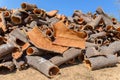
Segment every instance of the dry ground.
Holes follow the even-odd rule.
[[[76,64],[78,65],[74,65],[62,68],[61,70],[61,74],[60,74],[57,76],[56,76],[52,79],[51,80],[120,80],[120,64],[117,64],[117,67],[111,67],[98,70],[93,71],[87,70],[89,69],[85,67],[84,64]],[[50,80],[50,79],[45,76],[38,71],[34,69],[30,68],[29,69],[21,71],[17,71],[9,74],[1,75],[0,76],[0,80]]]

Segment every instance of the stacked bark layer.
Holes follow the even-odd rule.
[[[26,3],[22,3],[20,7],[22,8],[9,10],[5,8],[0,8],[0,67],[2,70],[7,69],[8,71],[12,71],[16,69],[21,70],[25,69],[29,66],[31,66],[39,71],[49,77],[53,77],[59,73],[59,66],[65,63],[68,64],[74,64],[76,60],[76,59],[84,61],[84,62],[89,69],[93,70],[103,68],[103,67],[114,66],[120,61],[120,23],[114,18],[112,18],[105,13],[104,12],[101,8],[98,8],[94,14],[90,13],[85,14],[78,10],[74,11],[73,15],[71,17],[67,17],[63,15],[58,14],[58,10],[53,10],[48,12],[42,9],[37,8],[37,6],[33,4]]]

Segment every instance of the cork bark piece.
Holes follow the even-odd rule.
[[[57,45],[53,45],[51,41],[43,35],[39,28],[38,27],[34,27],[31,31],[27,32],[27,34],[31,42],[38,48],[46,50],[55,52],[60,53],[62,53],[68,49],[68,47],[59,46]]]
[[[69,50],[68,48],[68,50],[64,52],[62,56],[56,56],[50,59],[49,60],[54,64],[58,66],[59,66],[64,63],[67,62],[72,59],[76,57],[81,54],[82,54],[81,51],[81,49],[70,48]]]
[[[59,73],[59,68],[55,65],[49,61],[41,57],[37,56],[26,56],[27,60],[27,63],[31,66],[39,71],[44,74],[48,77],[53,77]]]
[[[61,45],[65,46],[69,46],[76,47],[77,46],[79,48],[83,48],[84,50],[85,46],[85,39],[83,37],[84,34],[77,32],[76,32],[72,30],[68,29],[62,21],[57,22],[56,25],[55,23],[53,28],[54,30],[54,34],[56,39],[54,39],[56,40],[52,43]],[[70,44],[71,43],[67,44],[65,43],[70,42],[72,43]],[[79,45],[76,45],[77,44]]]
[[[5,20],[4,13],[2,11],[0,14],[0,26],[5,33],[7,30],[6,21]]]
[[[83,40],[78,40],[72,39],[61,37],[56,37],[55,41],[52,43],[54,44],[63,46],[72,47],[80,48],[85,49],[85,41]]]
[[[107,57],[103,56],[101,56],[89,58],[86,60],[85,59],[85,63],[86,67],[87,67],[92,70],[94,70],[106,67],[115,66],[117,64],[118,60],[117,56],[115,55],[107,55]]]

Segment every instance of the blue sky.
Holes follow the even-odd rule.
[[[71,16],[75,9],[76,10],[80,10],[85,13],[87,13],[89,11],[93,13],[94,13],[97,8],[98,7],[102,7],[106,13],[110,14],[108,15],[112,15],[114,16],[118,19],[120,20],[120,3],[117,2],[117,0],[0,0],[0,7],[6,6],[9,9],[16,8],[20,8],[20,4],[23,2],[27,2],[35,4],[40,8],[45,9],[47,11],[53,10],[55,9],[59,10],[60,15],[61,14],[64,14],[68,16]]]

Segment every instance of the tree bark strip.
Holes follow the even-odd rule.
[[[24,10],[34,10],[32,9],[36,8],[38,7],[34,4],[32,4],[26,3],[25,2],[21,4],[21,8]]]
[[[0,47],[0,58],[8,54],[13,52],[15,48],[15,46],[13,44],[9,43],[5,44],[2,44]]]
[[[65,47],[54,45],[52,43],[49,39],[45,37],[39,29],[38,27],[34,27],[32,30],[27,33],[28,36],[30,40],[36,47],[41,49],[55,52],[59,53],[63,54],[62,53],[68,49],[68,47]]]
[[[78,40],[72,39],[61,37],[57,37],[56,37],[54,42],[53,40],[53,44],[54,44],[62,46],[73,47],[85,49],[85,41],[83,40]]]
[[[70,48],[69,50],[68,48],[68,50],[64,52],[62,56],[56,56],[50,59],[49,60],[54,64],[58,66],[59,66],[64,63],[76,57],[81,54],[81,49]]]
[[[27,62],[28,64],[36,69],[42,73],[49,77],[53,77],[59,73],[59,68],[55,65],[53,64],[49,61],[41,57],[35,56],[26,56],[27,60]]]
[[[30,47],[26,50],[26,54],[32,56],[39,56],[45,53],[46,52],[35,47]]]
[[[7,28],[5,18],[3,12],[1,12],[0,15],[0,26],[5,33],[7,30]]]
[[[99,69],[104,67],[115,66],[117,64],[118,60],[117,56],[115,55],[108,55],[105,57],[106,56],[101,56],[89,58],[85,60],[86,67],[87,67],[92,70],[94,70]]]

